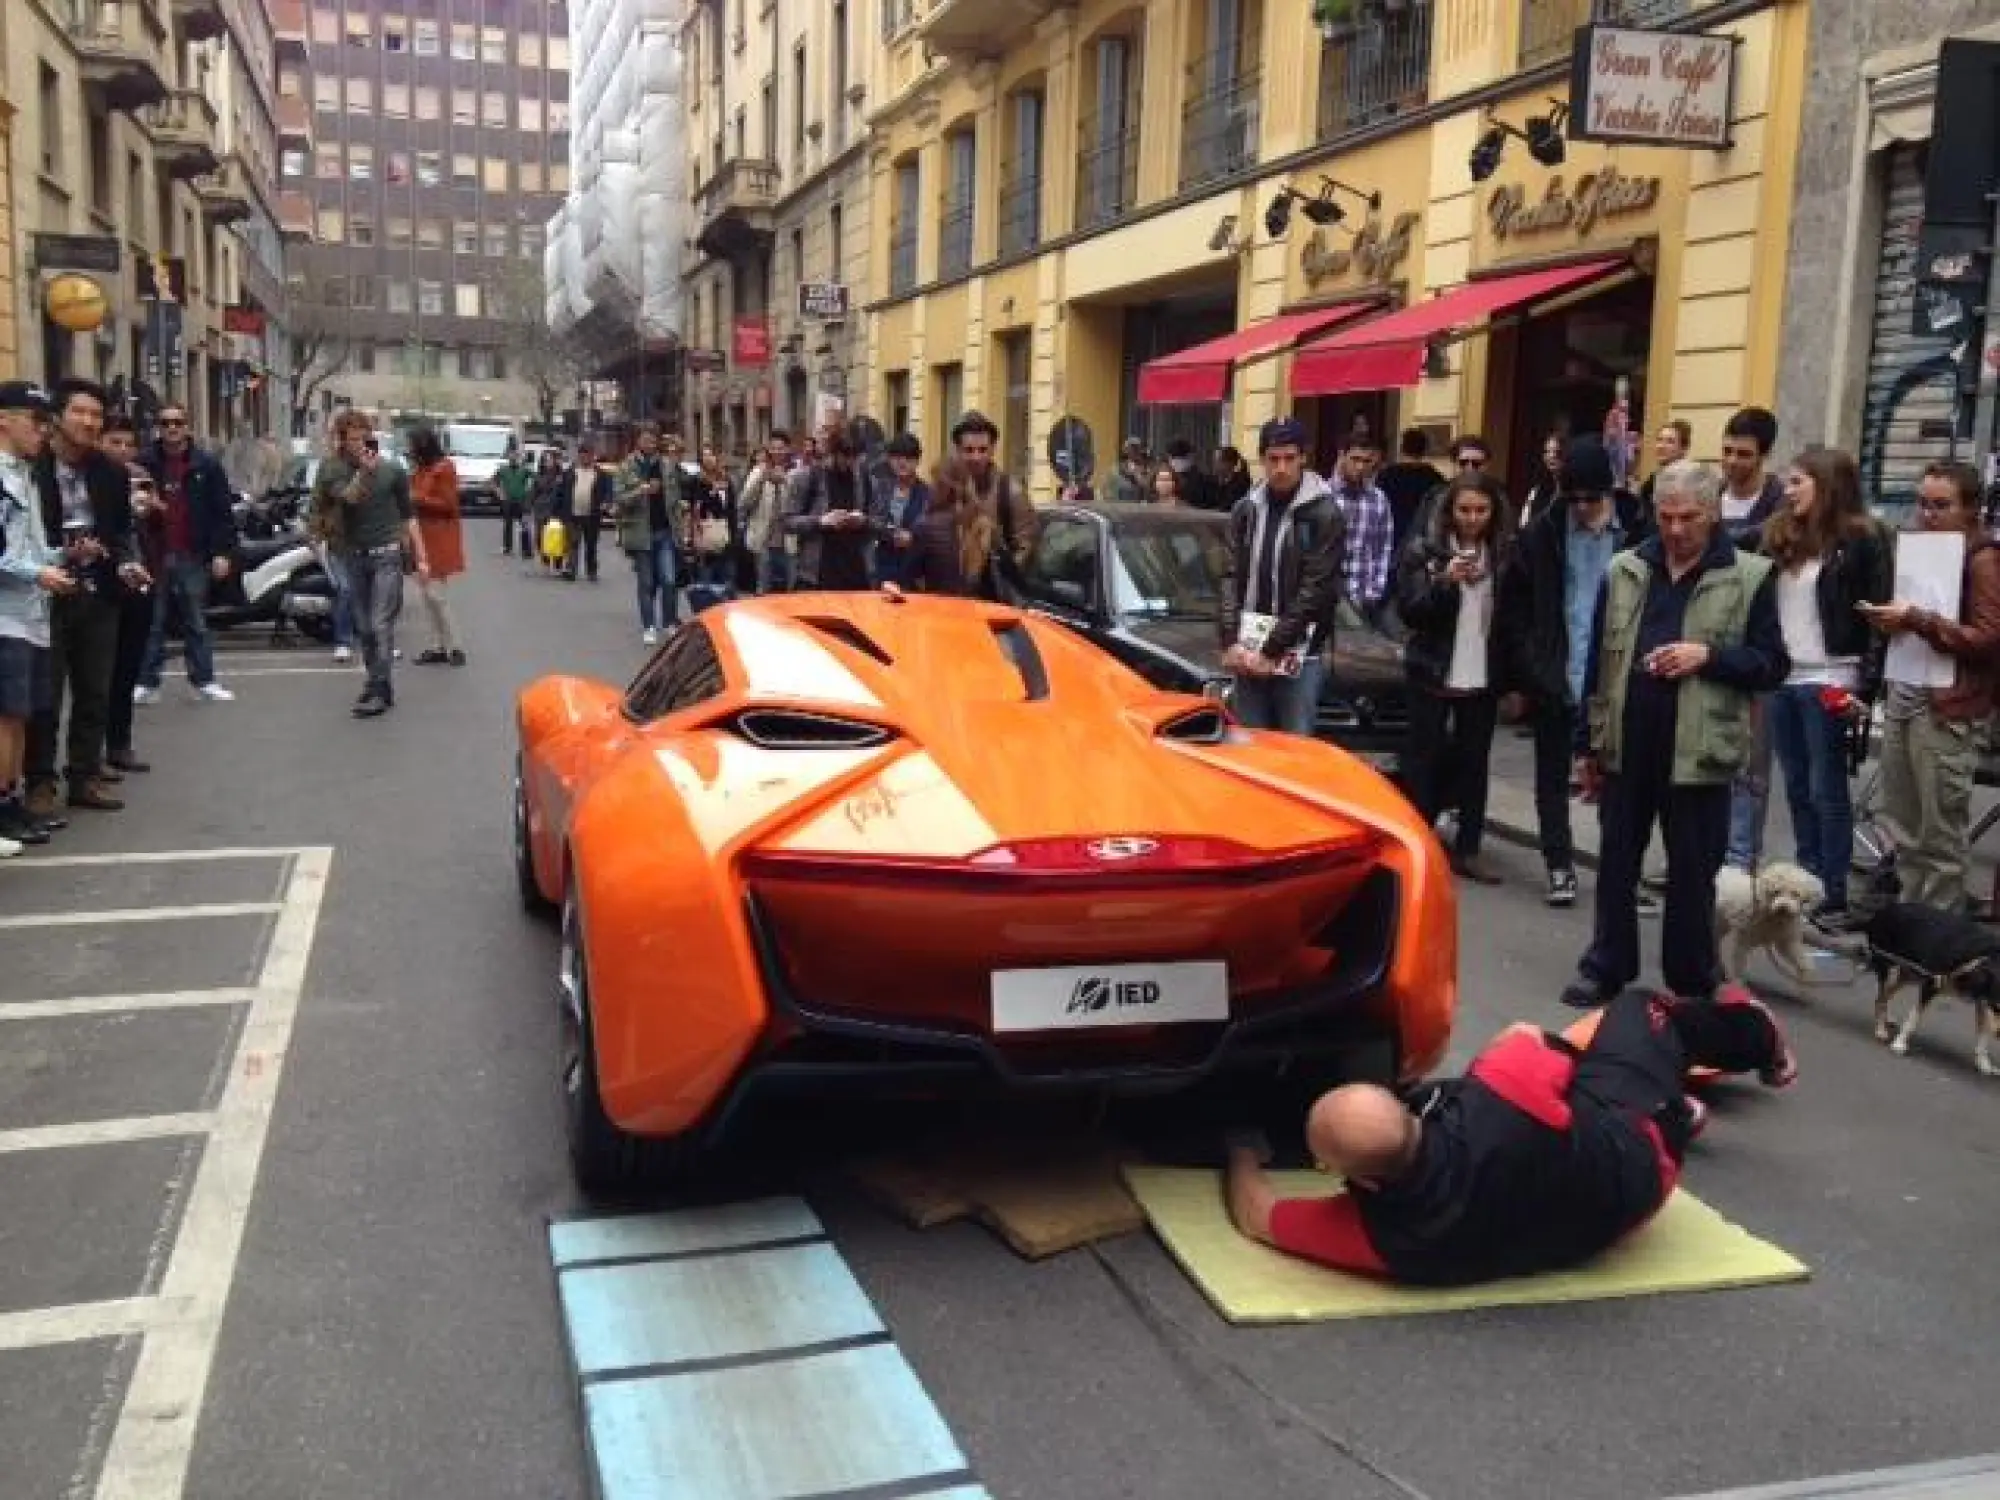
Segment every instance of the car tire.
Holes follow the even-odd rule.
[[[573,1177],[580,1190],[592,1200],[626,1201],[675,1177],[690,1157],[685,1142],[679,1139],[660,1140],[636,1136],[622,1129],[607,1115],[601,1095],[590,991],[589,968],[580,908],[572,884],[562,910],[562,939],[559,958],[560,1056],[566,1135]]]
[[[520,899],[524,910],[535,916],[549,917],[557,908],[540,890],[534,867],[531,841],[529,835],[529,820],[524,768],[521,758],[517,755],[514,777],[511,825],[512,850]]]

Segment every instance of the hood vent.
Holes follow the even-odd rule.
[[[1209,745],[1222,744],[1228,732],[1230,721],[1224,713],[1215,708],[1205,707],[1190,711],[1167,721],[1160,726],[1157,732],[1159,737],[1186,743]]]
[[[805,616],[800,621],[829,637],[869,657],[883,666],[894,666],[893,659],[883,647],[853,622],[841,618]]]
[[[1050,686],[1045,664],[1031,634],[1018,620],[994,625],[993,632],[997,643],[1016,668],[1022,680],[1027,701],[1041,701],[1049,698]]]
[[[752,709],[738,714],[729,727],[737,736],[762,749],[780,750],[861,749],[887,744],[892,737],[887,730],[872,724],[791,709]]]

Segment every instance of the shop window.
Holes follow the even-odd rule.
[[[892,371],[885,376],[885,413],[888,419],[887,427],[891,435],[899,435],[909,432],[910,406],[910,377],[908,371]]]
[[[1004,384],[1001,423],[1002,463],[1025,493],[1032,480],[1032,447],[1030,443],[1032,420],[1031,334],[1026,330],[1001,335],[999,367]]]

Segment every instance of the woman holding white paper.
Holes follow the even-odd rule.
[[[1813,445],[1800,454],[1785,477],[1785,502],[1764,525],[1759,550],[1775,564],[1777,603],[1791,669],[1785,684],[1764,705],[1771,739],[1784,778],[1799,863],[1822,881],[1826,895],[1818,921],[1837,930],[1848,921],[1847,888],[1853,841],[1853,816],[1849,784],[1848,743],[1854,718],[1865,717],[1880,691],[1885,643],[1869,627],[1859,608],[1888,601],[1894,573],[1888,535],[1864,508],[1854,458],[1838,450]]]
[[[1964,877],[1973,786],[1981,727],[1994,711],[1996,681],[2000,681],[2000,552],[1981,529],[1981,476],[1967,463],[1935,463],[1926,468],[1919,492],[1919,535],[1949,534],[1963,546],[1958,609],[1948,614],[1909,601],[1917,582],[1907,557],[1899,557],[1897,599],[1885,604],[1860,606],[1869,623],[1889,638],[1915,638],[1952,661],[1954,671],[1949,686],[1931,686],[1892,663],[1887,689],[1882,753],[1883,813],[1894,837],[1903,898],[1957,914],[1965,907]]]

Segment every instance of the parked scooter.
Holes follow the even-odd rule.
[[[211,584],[205,616],[210,629],[218,631],[259,624],[270,626],[272,645],[292,645],[294,628],[313,640],[331,640],[334,588],[320,552],[301,522],[299,496],[289,491],[271,491],[260,503],[239,495],[237,505],[238,540],[229,557],[228,576]]]

